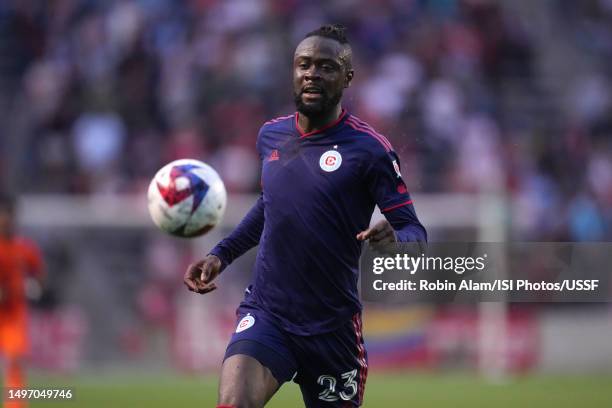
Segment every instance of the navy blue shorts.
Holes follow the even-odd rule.
[[[354,407],[362,404],[368,366],[361,328],[361,314],[355,315],[336,331],[319,335],[307,336],[300,336],[285,331],[275,322],[274,318],[261,310],[241,307],[238,311],[237,326],[226,350],[225,358],[238,354],[250,355],[268,368],[280,384],[293,379],[300,387],[306,407]]]

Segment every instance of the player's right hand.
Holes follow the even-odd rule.
[[[211,282],[220,274],[222,263],[218,257],[214,255],[208,255],[201,260],[190,265],[187,270],[184,276],[184,283],[190,291],[202,294],[210,292],[216,289],[217,285]]]

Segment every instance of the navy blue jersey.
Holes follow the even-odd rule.
[[[304,134],[297,125],[297,114],[272,120],[263,125],[257,138],[257,149],[262,161],[262,193],[258,201],[235,231],[212,250],[226,265],[259,242],[253,280],[243,304],[260,308],[277,318],[284,329],[294,334],[309,335],[332,331],[342,325],[361,309],[357,285],[360,244],[355,235],[368,228],[375,205],[386,215],[396,231],[399,241],[426,241],[426,233],[416,217],[411,199],[400,173],[399,159],[386,139],[361,120],[343,111],[338,120],[320,130]]]

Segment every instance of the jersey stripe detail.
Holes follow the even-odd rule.
[[[353,122],[370,131],[374,133],[380,137],[384,143],[388,146],[390,150],[394,150],[389,140],[383,135],[379,133],[370,125],[364,121],[353,115],[351,115],[351,120],[352,118]]]
[[[365,350],[362,341],[363,336],[361,326],[361,320],[359,314],[355,314],[352,319],[355,332],[357,345],[358,355],[358,360],[360,367],[358,377],[359,377],[358,386],[358,403],[360,406],[363,401],[363,396],[365,388],[365,381],[366,383],[368,369],[367,364],[365,357]]]
[[[345,123],[346,123],[354,129],[368,134],[373,137],[385,148],[386,152],[390,152],[392,149],[390,146],[390,144],[386,143],[382,136],[378,134],[375,132],[363,127],[352,121],[352,117],[348,119],[347,119]]]
[[[392,149],[392,146],[389,140],[383,135],[379,133],[370,125],[368,123],[353,115],[352,116],[352,120],[353,118],[354,122],[366,128],[380,136],[387,145]]]
[[[381,210],[381,213],[387,212],[400,207],[408,205],[413,203],[412,199],[407,201],[403,202],[386,208]]]
[[[284,116],[273,119],[264,123],[264,125],[266,125],[276,123],[280,121],[289,119],[295,115],[293,114],[285,116]]]

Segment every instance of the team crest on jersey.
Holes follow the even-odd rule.
[[[238,324],[236,329],[236,333],[239,333],[248,329],[253,326],[255,322],[255,318],[249,314],[248,314],[242,318]]]
[[[324,153],[323,153],[321,157],[319,162],[321,169],[327,172],[332,172],[336,170],[341,166],[342,160],[342,156],[338,151],[334,150],[330,150]]]

